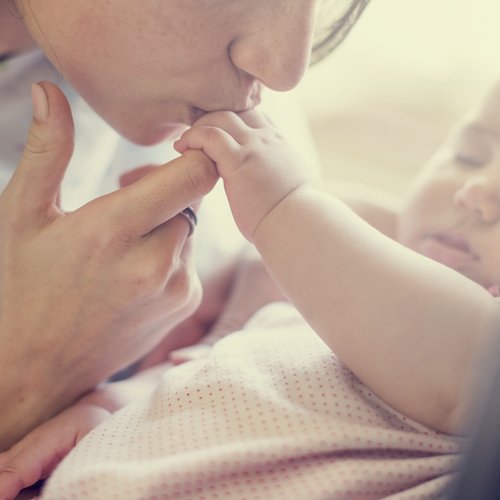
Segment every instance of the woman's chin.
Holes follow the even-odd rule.
[[[169,123],[154,127],[141,127],[139,128],[118,130],[118,132],[130,141],[141,146],[152,146],[157,144],[166,140],[176,140],[186,130],[187,126],[186,124],[178,123]]]

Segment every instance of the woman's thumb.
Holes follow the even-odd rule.
[[[32,96],[33,118],[22,157],[10,184],[7,189],[15,189],[17,198],[22,205],[31,215],[39,214],[46,215],[48,210],[56,203],[61,183],[73,152],[74,138],[74,127],[70,107],[66,98],[59,88],[50,82],[40,82],[32,85]]]

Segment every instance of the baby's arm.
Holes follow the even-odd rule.
[[[340,199],[360,217],[386,236],[396,239],[398,214],[401,208],[401,201],[395,196],[383,191],[356,183],[352,183],[344,181],[337,181],[327,183],[325,190]]]
[[[179,152],[192,147],[201,149],[217,163],[237,223],[245,236],[254,242],[272,276],[319,335],[351,369],[386,402],[416,420],[445,432],[462,432],[467,421],[476,373],[487,356],[490,339],[499,329],[499,308],[489,294],[478,285],[455,272],[407,249],[370,226],[338,199],[314,189],[305,183],[293,154],[262,116],[253,111],[239,116],[229,113],[208,114],[176,144]]]

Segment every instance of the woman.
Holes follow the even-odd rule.
[[[0,365],[3,371],[0,380],[0,450],[7,448],[32,429],[61,410],[104,379],[148,352],[171,329],[194,311],[200,299],[200,288],[193,268],[191,243],[185,217],[174,216],[208,192],[217,180],[214,168],[204,155],[191,153],[138,180],[148,169],[137,170],[125,183],[137,181],[118,192],[99,198],[68,214],[59,207],[60,185],[73,152],[73,122],[67,100],[56,86],[43,82],[32,87],[33,121],[24,151],[13,176],[0,199],[1,262],[0,273]],[[368,0],[351,0],[325,32],[315,28],[316,18],[325,19],[323,5],[312,0],[247,0],[203,2],[188,0],[149,1],[113,0],[104,3],[97,0],[22,0],[0,2],[0,53],[7,64],[14,55],[38,45],[63,78],[120,134],[139,145],[152,145],[175,135],[206,112],[221,109],[240,111],[256,106],[262,86],[285,91],[297,85],[310,61],[312,45],[321,56],[344,35]],[[2,136],[8,137],[16,122],[21,122],[25,104],[15,93],[17,80],[31,75],[36,82],[35,61],[23,60],[6,78],[1,96],[2,110],[9,109],[14,120],[2,123]],[[1,149],[9,159],[17,146],[16,137]],[[97,175],[89,152],[98,149],[91,143],[85,168]],[[87,129],[97,135],[95,119]]]

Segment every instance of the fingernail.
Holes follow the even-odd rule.
[[[34,118],[44,123],[47,119],[49,114],[49,105],[47,95],[44,89],[39,84],[35,83],[32,86],[32,106],[33,114]]]

